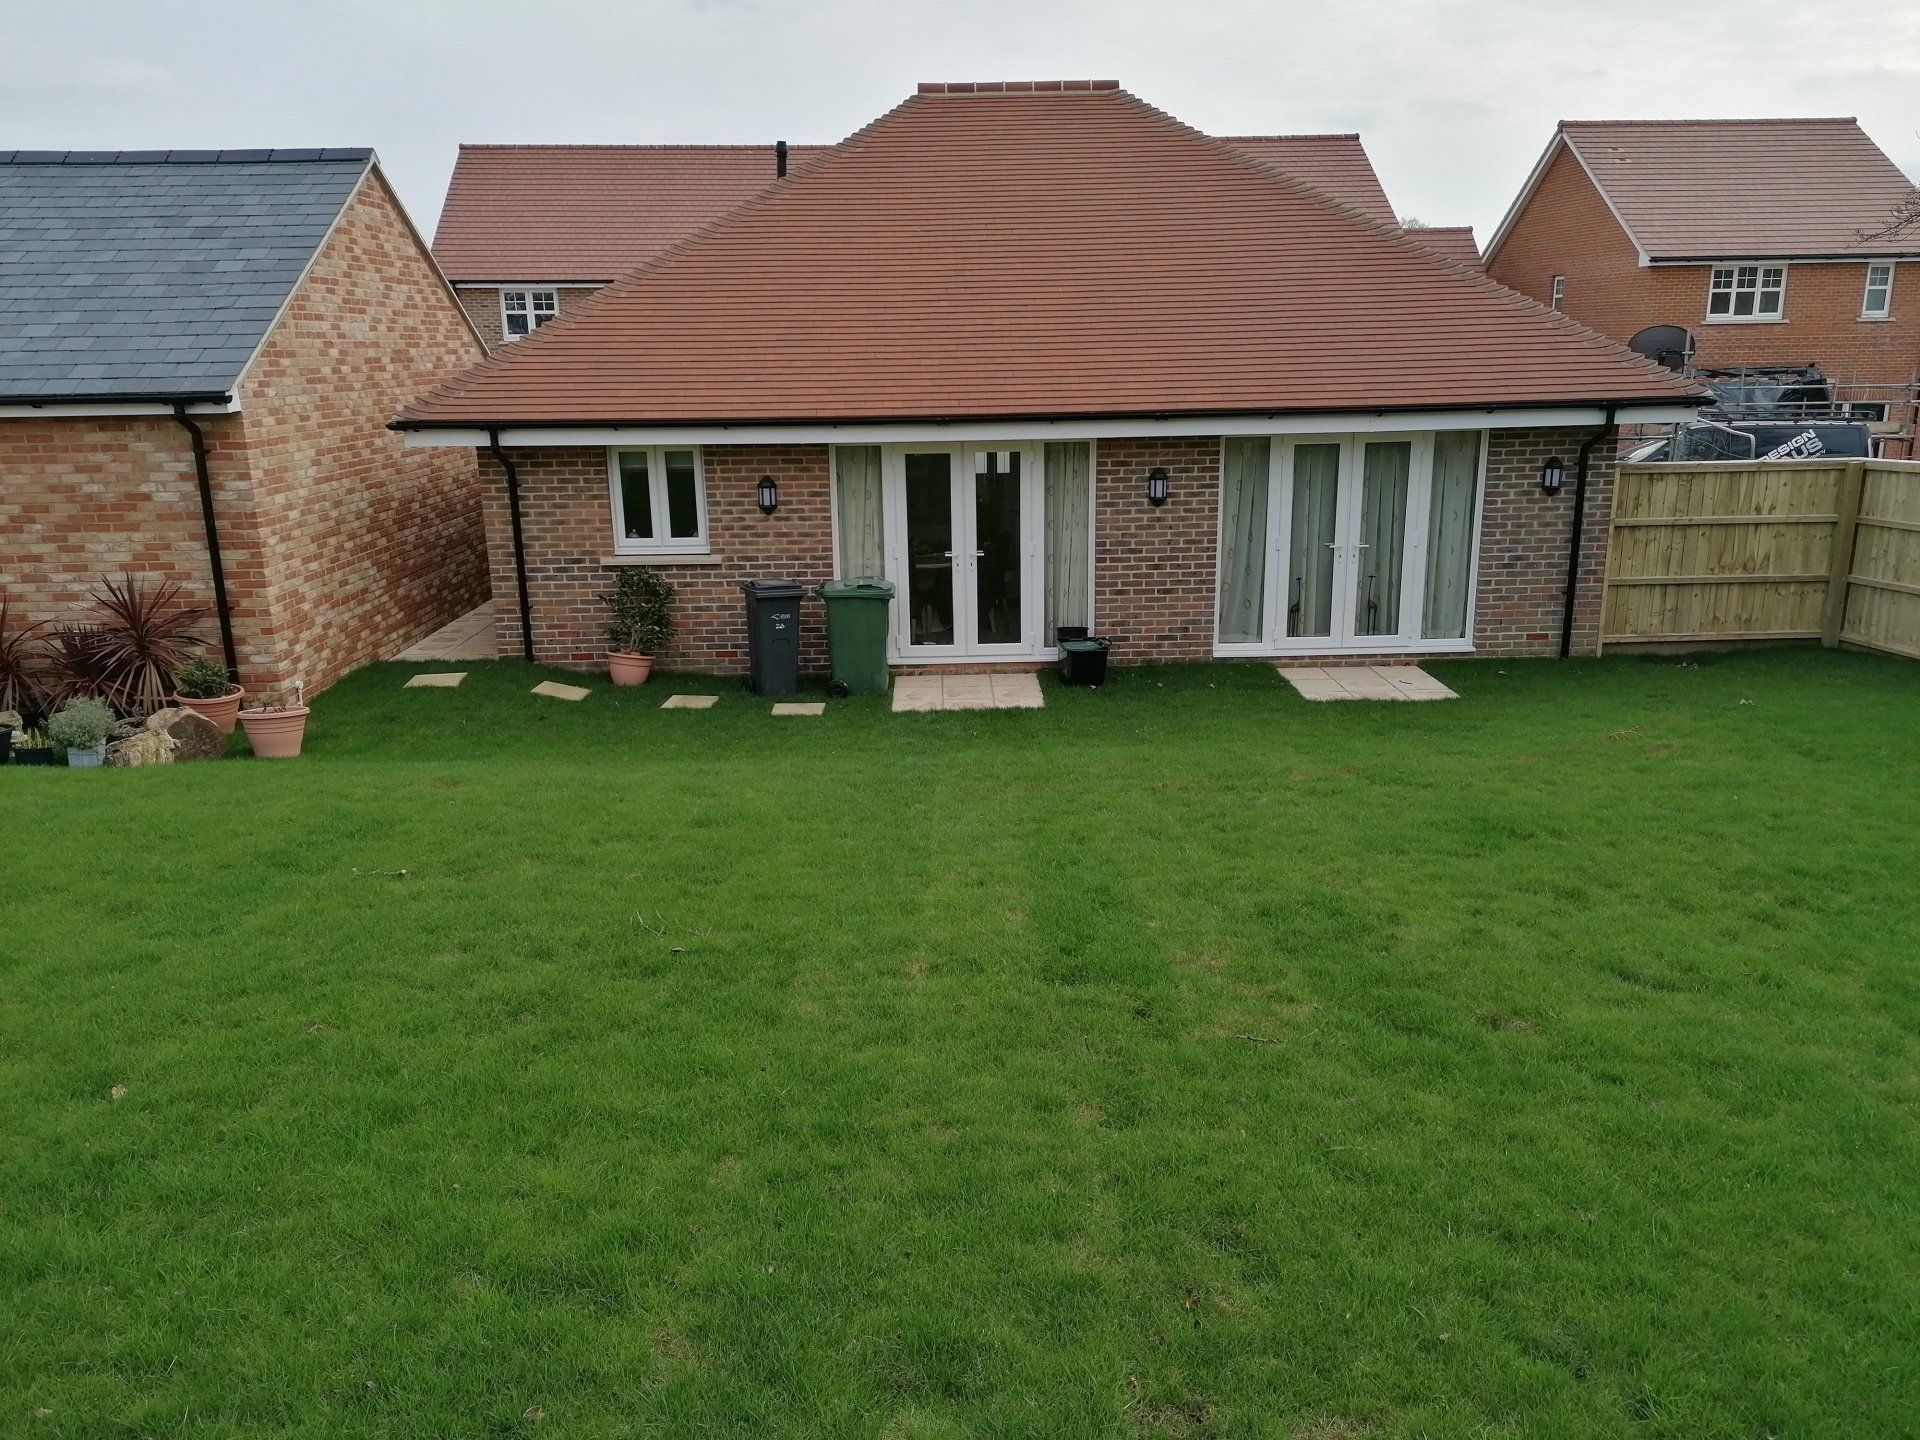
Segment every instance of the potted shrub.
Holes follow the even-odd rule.
[[[184,662],[177,671],[172,699],[178,705],[199,714],[215,724],[223,734],[230,734],[235,728],[240,705],[245,695],[244,688],[233,683],[224,665],[208,657],[195,657]]]
[[[298,680],[291,685],[292,704],[268,704],[239,711],[238,720],[255,755],[261,758],[295,758],[301,754],[305,727],[311,710],[303,702],[303,686]]]
[[[620,571],[614,591],[598,597],[609,609],[609,623],[605,632],[610,645],[608,660],[610,679],[617,685],[639,685],[649,678],[656,657],[667,648],[674,628],[671,607],[675,591],[673,585],[658,573],[641,567]]]
[[[44,731],[29,725],[15,736],[13,752],[13,764],[29,766],[52,766],[56,759],[55,750]]]
[[[73,768],[89,768],[103,765],[106,742],[119,722],[111,707],[101,700],[77,697],[69,701],[49,722],[46,733],[53,744],[66,749],[68,765]]]

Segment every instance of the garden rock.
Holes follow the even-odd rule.
[[[110,767],[125,768],[173,762],[178,744],[169,733],[158,730],[141,730],[133,735],[112,743],[106,751],[105,764]]]
[[[169,736],[177,745],[174,759],[181,762],[221,758],[227,751],[227,738],[213,722],[198,714],[180,707],[168,707],[155,712],[146,722],[146,730],[160,732]]]
[[[21,716],[16,711],[0,711],[0,728],[10,728],[17,731],[24,729]]]

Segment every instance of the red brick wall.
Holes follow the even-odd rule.
[[[1208,659],[1212,655],[1222,442],[1216,437],[1171,437],[1151,440],[1100,440],[1095,447],[1094,617],[1096,632],[1113,639],[1115,663]],[[1169,500],[1156,508],[1146,501],[1146,475],[1157,466],[1169,471]]]
[[[1577,454],[1590,428],[1490,432],[1474,617],[1475,653],[1491,655],[1552,655],[1558,653],[1569,542],[1571,538]],[[1612,436],[1593,446],[1572,643],[1574,654],[1596,654],[1614,470]],[[1547,495],[1539,486],[1541,462],[1552,455],[1562,459],[1566,479],[1558,496]]]
[[[0,420],[0,591],[7,595],[15,623],[92,619],[89,595],[103,578],[128,574],[175,581],[185,587],[184,604],[212,607],[211,581],[189,434],[171,418],[139,418]],[[243,666],[271,659],[270,621],[263,585],[265,546],[253,513],[239,416],[196,416],[206,437],[224,560]],[[210,642],[217,640],[217,624],[210,618],[203,631]]]
[[[353,197],[243,379],[240,395],[247,461],[268,542],[273,654],[253,657],[251,682],[264,686],[300,679],[312,693],[368,660],[383,658],[485,600],[488,590],[477,465],[471,450],[408,447],[386,424],[405,402],[482,357],[482,348],[412,234],[385,184],[371,175]]]
[[[708,446],[702,451],[712,563],[654,562],[614,554],[606,453],[601,447],[509,451],[519,473],[536,657],[542,663],[599,669],[605,659],[605,607],[598,601],[623,565],[640,563],[659,571],[676,586],[676,638],[663,664],[678,670],[727,674],[744,672],[746,637],[741,581],[751,578],[792,578],[810,587],[831,578],[832,552],[827,446]],[[498,641],[501,654],[518,654],[521,640],[504,472],[484,453],[487,528]],[[802,602],[802,666],[810,673],[825,671],[827,660],[822,606],[811,594]],[[780,506],[772,516],[761,515],[756,502],[760,476],[773,475],[779,486]]]
[[[1783,321],[1775,323],[1710,323],[1706,316],[1711,266],[1639,266],[1635,248],[1575,158],[1563,147],[1549,165],[1521,216],[1487,266],[1492,279],[1546,303],[1554,274],[1566,275],[1565,314],[1623,343],[1641,328],[1658,324],[1682,325],[1694,335],[1697,364],[1708,367],[1816,362],[1833,378],[1852,383],[1905,384],[1920,370],[1920,262],[1896,266],[1892,319],[1872,322],[1859,318],[1865,283],[1865,263],[1789,264]]]
[[[1094,624],[1115,642],[1115,663],[1207,660],[1213,649],[1221,441],[1215,436],[1096,442]],[[677,585],[679,634],[665,664],[683,670],[735,675],[744,669],[743,578],[793,578],[811,587],[831,575],[828,450],[823,446],[704,448],[711,547],[718,564],[655,563]],[[1557,654],[1576,455],[1587,429],[1493,432],[1489,448],[1475,628],[1477,652],[1492,655]],[[537,660],[550,664],[598,669],[605,655],[603,594],[616,572],[605,451],[597,447],[510,451],[520,474]],[[1595,648],[1613,470],[1608,442],[1594,447],[1574,649],[1591,654]],[[518,653],[520,637],[504,476],[491,457],[482,457],[500,653]],[[824,614],[810,596],[803,606],[803,664],[810,674],[826,669]],[[1558,497],[1539,490],[1539,464],[1551,454],[1562,458],[1569,480]],[[758,514],[755,491],[762,473],[778,478],[782,505],[773,518]],[[1170,501],[1156,508],[1145,500],[1145,476],[1158,465],[1169,470]]]
[[[504,341],[500,294],[503,287],[495,286],[470,287],[460,286],[456,292],[464,310],[490,349],[499,347]],[[557,288],[558,314],[565,315],[577,309],[581,303],[599,291],[595,288]],[[506,288],[556,288],[535,286]]]

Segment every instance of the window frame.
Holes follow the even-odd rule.
[[[1555,313],[1564,313],[1564,304],[1566,288],[1566,276],[1562,274],[1557,274],[1551,277],[1549,306]]]
[[[558,316],[560,312],[559,290],[555,287],[547,286],[521,285],[500,287],[499,295],[502,342],[511,342],[531,334]],[[516,333],[510,330],[508,316],[514,313],[508,306],[509,295],[524,297],[526,314],[529,324],[526,332]],[[542,316],[533,304],[536,296],[551,297],[551,309]]]
[[[608,446],[606,452],[607,483],[613,546],[615,555],[643,555],[660,557],[710,555],[709,515],[703,449],[694,444]],[[664,455],[671,452],[691,453],[693,459],[698,530],[696,536],[671,537]],[[621,480],[620,457],[626,454],[643,454],[647,457],[649,498],[654,535],[650,540],[628,537]]]
[[[1895,262],[1889,260],[1867,263],[1860,316],[1861,320],[1886,320],[1892,318],[1892,307],[1895,273]],[[1869,302],[1875,290],[1883,291],[1883,302],[1877,309]],[[1873,276],[1876,271],[1885,271],[1885,281],[1877,286]]]
[[[1789,264],[1785,262],[1753,262],[1718,263],[1709,267],[1709,283],[1704,322],[1712,324],[1784,323]],[[1754,312],[1744,315],[1733,312],[1738,297],[1741,293],[1751,293],[1754,298]],[[1759,310],[1761,295],[1768,291],[1777,291],[1777,307],[1769,311]],[[1715,296],[1724,293],[1729,297],[1727,311],[1721,314],[1713,309]],[[1744,270],[1754,271],[1754,279],[1750,287],[1740,285],[1740,272]],[[1734,282],[1723,290],[1717,283],[1722,274],[1731,274]],[[1768,284],[1766,278],[1770,272],[1778,275],[1778,284]]]

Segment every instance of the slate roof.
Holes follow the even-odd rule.
[[[1505,236],[1560,144],[1570,147],[1640,251],[1648,260],[1717,260],[1920,254],[1920,234],[1867,242],[1859,237],[1885,228],[1894,206],[1913,184],[1852,118],[1634,121],[1562,121],[1537,169],[1489,247],[1489,254]]]
[[[801,172],[408,409],[401,425],[811,423],[1484,407],[1694,400],[1697,387],[1625,349],[1157,111],[1109,82],[1056,82],[1056,88],[926,87]]]
[[[521,144],[460,146],[432,249],[441,268],[454,283],[547,282],[608,283],[711,224],[776,180],[774,145],[665,144],[648,145]],[[1226,143],[1384,223],[1395,224],[1393,212],[1357,134],[1226,136]],[[789,175],[830,150],[830,145],[790,145]]]
[[[0,152],[0,401],[165,398],[228,393],[374,156],[368,148],[150,152]]]

